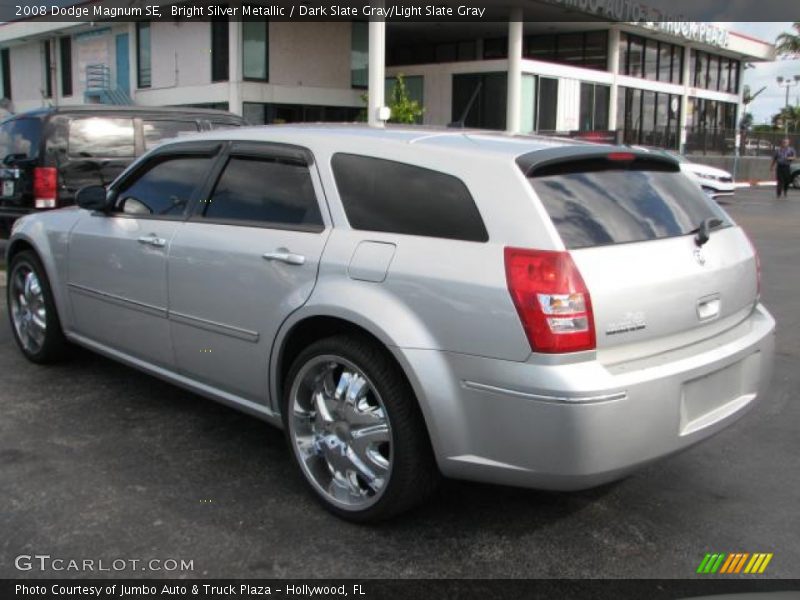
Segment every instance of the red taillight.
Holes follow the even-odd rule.
[[[35,209],[56,208],[57,188],[57,169],[53,167],[35,167],[33,175],[33,186],[35,202]]]
[[[756,269],[757,283],[757,299],[760,299],[761,293],[761,281],[762,277],[761,272],[761,266],[760,257],[757,249],[752,239],[746,231],[742,230],[751,246],[754,256]]]
[[[505,267],[508,288],[533,351],[545,353],[561,353],[595,349],[596,345],[591,299],[587,288],[569,252],[532,250],[506,247],[505,252]]]
[[[631,161],[635,160],[635,156],[633,153],[619,152],[612,152],[607,155],[607,159],[611,161],[631,162]]]

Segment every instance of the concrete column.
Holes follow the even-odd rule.
[[[513,134],[520,133],[521,127],[522,66],[523,38],[523,14],[521,9],[516,8],[511,11],[509,19],[508,50],[507,102],[506,129],[508,133]]]
[[[686,128],[688,120],[689,96],[689,91],[693,84],[690,80],[690,61],[693,59],[692,54],[692,48],[689,44],[684,47],[684,59],[682,71],[683,85],[683,92],[681,100],[681,112],[679,122],[680,145],[679,150],[682,154],[684,152],[687,139],[687,135]]]
[[[229,68],[228,97],[229,111],[240,116],[243,115],[242,82],[242,25],[241,21],[230,20],[229,23]]]
[[[135,22],[128,22],[129,49],[129,54],[128,58],[129,66],[129,84],[130,96],[134,104],[136,103],[136,94],[138,90],[138,51],[137,30]]]
[[[386,38],[385,31],[386,25],[385,21],[376,21],[369,21],[368,83],[368,124],[372,127],[383,127],[390,115],[385,107],[385,52]]]
[[[614,131],[618,128],[617,117],[618,93],[618,83],[620,48],[620,32],[618,28],[613,28],[609,30],[608,43],[608,70],[613,76],[609,100],[609,105],[608,126],[609,130]]]

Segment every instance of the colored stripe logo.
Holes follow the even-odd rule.
[[[695,573],[702,574],[759,574],[764,573],[774,553],[706,553]]]

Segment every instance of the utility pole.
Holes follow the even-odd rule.
[[[788,116],[790,107],[789,100],[789,96],[790,88],[800,85],[800,74],[796,74],[793,79],[785,78],[781,76],[777,76],[777,82],[779,86],[785,88],[786,92],[785,105],[785,110],[787,117],[784,118],[784,134],[788,136],[789,126],[789,121]]]

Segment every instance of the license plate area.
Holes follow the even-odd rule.
[[[2,180],[2,185],[0,188],[0,195],[4,198],[10,198],[14,196],[15,190],[15,182],[12,180]]]
[[[755,398],[758,388],[761,356],[759,351],[744,359],[701,377],[685,382],[682,387],[680,414],[680,436],[688,435],[712,425],[740,410]]]

